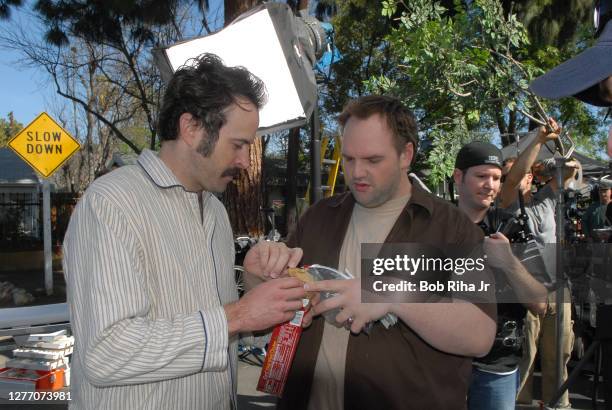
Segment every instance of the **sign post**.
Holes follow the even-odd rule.
[[[53,284],[51,234],[50,189],[48,178],[76,152],[80,149],[80,143],[47,114],[43,112],[33,121],[9,141],[8,146],[14,150],[20,157],[42,176],[43,206],[43,231],[45,268],[45,286],[47,295],[53,295]]]
[[[45,285],[47,295],[52,295],[54,286],[53,285],[52,257],[51,240],[50,196],[50,188],[48,179],[44,178],[42,181],[43,195],[43,227],[44,249]]]

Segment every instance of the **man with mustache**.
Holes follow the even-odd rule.
[[[303,264],[317,263],[351,272],[357,279],[322,281],[306,285],[308,291],[328,291],[337,295],[313,306],[314,315],[340,308],[334,324],[317,317],[303,332],[279,408],[284,409],[464,409],[471,368],[471,357],[485,355],[490,348],[495,331],[494,304],[479,305],[466,301],[454,303],[361,303],[361,271],[361,244],[413,242],[434,246],[474,245],[482,241],[482,232],[455,207],[427,192],[409,179],[408,172],[416,152],[418,138],[415,117],[397,98],[385,96],[366,96],[350,102],[338,119],[343,131],[342,155],[346,182],[351,191],[321,201],[310,207],[289,239],[289,243],[304,248]],[[393,313],[399,320],[388,328],[378,320]],[[368,322],[374,323],[366,334],[362,330]]]
[[[302,282],[293,278],[283,278],[264,282],[238,300],[233,271],[234,257],[232,232],[226,211],[213,193],[222,192],[237,173],[249,166],[249,150],[259,124],[259,110],[264,103],[265,91],[263,83],[244,68],[224,66],[219,57],[204,54],[176,72],[167,87],[159,117],[159,131],[162,141],[159,154],[144,149],[135,165],[122,167],[96,180],[84,194],[73,214],[64,243],[64,264],[75,343],[71,408],[95,409],[221,409],[236,408],[237,340],[239,332],[266,329],[290,319],[301,306],[305,294]],[[295,267],[303,252],[276,243],[262,242],[249,251],[243,263],[247,271],[264,279],[281,276],[286,267]]]

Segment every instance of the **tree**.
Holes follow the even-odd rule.
[[[416,0],[405,2],[391,0],[383,2],[382,14],[397,21],[397,25],[386,38],[397,65],[389,74],[372,77],[367,83],[370,91],[382,91],[399,95],[417,115],[425,144],[429,145],[427,163],[431,170],[430,182],[437,184],[450,175],[454,166],[454,158],[460,146],[472,139],[490,139],[496,130],[507,144],[518,131],[526,128],[537,107],[528,89],[529,80],[544,72],[541,66],[542,61],[533,58],[537,51],[530,50],[527,31],[514,14],[505,14],[500,2],[495,0],[479,0],[457,4],[452,14],[438,3],[427,0]],[[572,120],[580,122],[582,128],[594,133],[593,119],[588,112],[581,111],[582,119],[572,115]],[[548,46],[539,56],[558,61],[559,50]],[[565,106],[549,104],[543,109],[562,118]],[[575,106],[570,109],[575,113]]]
[[[489,2],[445,0],[439,2],[423,1],[386,2],[374,0],[338,0],[333,3],[337,13],[332,18],[336,40],[342,59],[333,64],[331,79],[322,92],[325,103],[326,123],[333,124],[335,115],[348,100],[365,93],[386,92],[400,96],[416,113],[421,131],[421,146],[415,167],[428,167],[433,185],[439,183],[452,171],[455,153],[463,143],[473,139],[490,139],[499,135],[504,144],[512,141],[517,133],[528,130],[530,120],[520,112],[534,113],[533,102],[526,93],[526,86],[532,77],[540,74],[579,52],[589,44],[590,22],[585,16],[588,0],[571,0],[572,7],[578,7],[575,13],[558,13],[558,3],[538,0]],[[574,99],[565,99],[560,102],[542,101],[543,108],[572,128],[574,138],[585,153],[597,152],[600,143],[593,144],[593,134],[598,142],[602,138],[597,130],[597,114]],[[562,25],[564,29],[543,34],[533,43],[529,38],[541,24]],[[520,23],[529,20],[528,30]]]
[[[0,148],[5,148],[12,137],[14,137],[23,127],[23,125],[15,120],[14,117],[13,112],[9,112],[6,121],[4,118],[0,118]]]
[[[329,117],[337,114],[350,99],[364,94],[368,91],[364,82],[373,76],[390,75],[394,65],[393,57],[389,49],[390,43],[384,40],[391,30],[391,21],[380,13],[382,6],[382,0],[344,0],[335,2],[336,13],[331,19],[335,32],[335,45],[339,50],[342,58],[331,65],[332,71],[331,77],[321,89],[321,96],[323,100],[323,116]],[[323,120],[333,123],[335,119]]]
[[[65,1],[39,0],[34,7],[47,28],[45,36],[48,43],[60,50],[67,44],[81,43],[88,46],[82,51],[87,54],[85,64],[91,66],[96,76],[101,76],[108,82],[111,91],[106,97],[113,99],[114,103],[129,107],[129,117],[137,116],[145,119],[144,125],[148,128],[149,140],[147,145],[154,150],[158,145],[156,123],[162,84],[156,69],[152,64],[151,49],[166,43],[182,39],[182,29],[187,13],[186,9],[180,9],[177,2],[145,1],[130,1],[107,4],[93,0],[85,2],[74,0]],[[133,143],[129,135],[125,135],[118,126],[96,110],[89,110],[86,100],[58,88],[58,94],[79,104],[88,112],[111,129],[116,137],[137,153],[143,148]],[[68,71],[78,70],[83,67],[64,64],[58,68]],[[50,74],[55,77],[57,68],[53,67]]]
[[[206,3],[199,1],[128,0],[123,2],[110,2],[70,0],[38,0],[33,6],[45,31],[35,38],[28,32],[18,28],[2,35],[3,45],[24,53],[30,62],[44,65],[56,85],[58,94],[79,104],[84,110],[88,110],[87,101],[81,96],[60,88],[54,77],[71,75],[89,65],[94,72],[94,77],[101,77],[107,82],[109,91],[105,96],[117,104],[126,105],[131,112],[129,118],[142,118],[149,135],[145,145],[154,150],[159,144],[156,124],[162,84],[151,54],[151,49],[184,39],[184,34],[197,35],[201,33],[202,23],[198,29],[194,29],[198,18],[194,4],[202,11]],[[121,128],[96,110],[88,112],[112,130],[113,135],[137,153],[143,148],[132,141],[131,136],[124,133]],[[66,57],[68,49],[75,50],[78,55],[78,64],[70,64],[70,59]],[[34,53],[27,53],[32,50],[44,52],[46,58],[40,58]],[[47,41],[41,42],[40,36]]]
[[[87,141],[93,141],[99,149],[112,146],[88,132],[106,128],[114,139],[121,142],[117,147],[124,146],[137,153],[144,147],[156,149],[159,143],[156,124],[162,89],[162,84],[150,54],[152,48],[174,43],[182,39],[210,31],[206,18],[202,18],[208,6],[207,1],[181,0],[130,0],[119,2],[103,2],[95,0],[37,0],[34,8],[41,20],[45,42],[17,29],[4,37],[4,45],[25,53],[31,63],[45,68],[56,87],[58,94],[80,107],[84,118],[79,121],[84,130],[82,137]],[[234,231],[257,236],[263,234],[264,223],[260,209],[263,203],[262,162],[265,141],[258,138],[251,151],[251,166],[228,190],[224,196]],[[225,2],[225,21],[230,22],[239,14],[255,5],[255,1],[229,1]],[[71,185],[82,179],[75,176],[96,174],[97,168],[90,172],[80,173],[82,162],[77,166],[64,169],[71,174],[65,178]]]
[[[42,42],[17,28],[13,33],[1,35],[3,39],[28,57],[29,64],[45,70],[60,96],[68,103],[55,110],[55,118],[80,141],[82,148],[71,160],[66,163],[54,177],[57,183],[71,192],[82,192],[103,168],[112,154],[112,149],[118,147],[120,141],[127,147],[138,150],[147,145],[150,138],[149,134],[142,145],[136,145],[136,139],[127,133],[128,127],[137,120],[142,124],[146,124],[138,108],[131,97],[119,89],[116,84],[122,81],[119,70],[113,71],[110,54],[105,54],[102,48],[85,40],[73,38],[72,47],[58,47]]]
[[[559,48],[575,44],[577,40],[580,40],[582,27],[592,25],[593,0],[568,0],[564,1],[530,0],[517,1],[511,0],[502,0],[504,14],[514,13],[527,30],[532,47],[539,48],[545,47],[550,45]]]
[[[11,7],[18,7],[22,5],[22,0],[0,0],[0,19],[9,19],[11,15]]]
[[[259,236],[264,234],[265,222],[263,218],[262,205],[268,203],[265,182],[265,170],[263,166],[263,159],[266,153],[266,147],[271,138],[278,140],[287,140],[286,148],[287,166],[285,217],[286,225],[288,229],[295,225],[298,217],[296,207],[298,160],[300,148],[300,128],[290,129],[287,136],[283,135],[262,136],[256,139],[251,149],[251,165],[247,170],[242,172],[234,184],[230,184],[222,197],[228,211],[234,232],[247,233],[252,236]],[[240,14],[255,6],[259,2],[251,0],[242,0],[238,1],[226,0],[225,5],[225,25],[229,24]],[[308,0],[288,1],[288,3],[294,11],[308,9]]]
[[[112,155],[114,150],[118,148],[119,142],[116,138],[112,138],[113,132],[109,127],[105,127],[91,112],[96,111],[118,126],[125,135],[126,124],[133,122],[133,118],[122,120],[130,112],[111,98],[114,90],[102,76],[98,75],[95,64],[89,64],[96,59],[90,54],[77,52],[76,44],[70,48],[70,54],[66,56],[71,67],[81,67],[63,75],[56,73],[52,74],[58,87],[76,98],[69,99],[67,104],[56,111],[55,116],[65,129],[71,130],[72,135],[81,142],[81,150],[54,175],[58,185],[66,187],[69,192],[76,193],[84,191],[87,187],[97,176],[106,171],[106,165]],[[94,47],[84,42],[81,48],[92,53]],[[83,101],[86,105],[86,110],[77,100]]]
[[[250,149],[250,166],[241,172],[234,182],[229,184],[223,195],[223,202],[226,207],[234,233],[245,234],[257,237],[264,234],[264,221],[261,209],[264,203],[263,198],[263,175],[262,168],[264,151],[262,138],[257,137]],[[225,0],[225,26],[239,15],[257,4],[257,0]]]
[[[34,6],[41,24],[28,26],[18,23],[4,27],[0,36],[1,45],[21,53],[28,64],[46,71],[58,94],[70,102],[70,115],[60,112],[69,129],[81,138],[84,150],[62,169],[65,173],[62,178],[70,190],[82,190],[103,167],[113,149],[128,150],[138,153],[145,147],[156,149],[159,143],[157,133],[157,111],[160,104],[162,84],[151,55],[151,48],[181,40],[183,31],[189,31],[195,17],[190,2],[123,2],[108,4],[92,0],[85,2],[40,0]],[[32,30],[32,27],[41,27],[40,31]]]

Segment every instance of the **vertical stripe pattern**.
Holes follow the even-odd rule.
[[[123,167],[95,181],[86,192],[73,213],[64,243],[64,264],[75,344],[72,368],[72,409],[228,409],[235,397],[236,340],[228,340],[227,322],[222,305],[237,300],[233,271],[234,253],[231,229],[226,211],[218,199],[209,193],[203,193],[203,213],[198,202],[198,193],[187,192],[156,154],[146,150],[140,155],[137,165]]]

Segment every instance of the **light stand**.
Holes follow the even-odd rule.
[[[609,343],[603,333],[604,319],[598,314],[597,327],[594,340],[576,366],[568,376],[567,380],[563,382],[563,372],[565,364],[563,358],[563,327],[565,313],[561,305],[564,301],[565,286],[561,286],[565,278],[565,271],[563,261],[563,247],[565,243],[564,214],[564,206],[565,190],[563,176],[566,159],[557,157],[555,161],[555,176],[558,186],[556,212],[556,234],[557,238],[556,251],[556,259],[557,263],[556,276],[557,287],[556,292],[557,315],[556,322],[556,362],[557,366],[556,373],[557,391],[548,403],[546,408],[555,408],[558,402],[564,393],[578,378],[585,364],[595,355],[595,364],[594,385],[592,402],[595,409],[597,405],[597,385],[602,357],[605,353],[601,347]],[[607,410],[612,408],[612,404],[606,401]]]
[[[310,199],[309,197],[310,204],[314,204],[322,198],[321,175],[321,146],[320,123],[318,104],[314,108],[311,119],[311,141],[310,145],[311,151],[310,160],[311,172],[311,182]]]
[[[556,263],[555,282],[557,286],[556,291],[556,366],[556,381],[557,393],[553,396],[548,404],[549,407],[554,408],[569,384],[563,382],[563,376],[565,364],[563,358],[563,326],[565,313],[563,308],[565,287],[563,283],[565,279],[565,273],[563,261],[563,249],[562,245],[565,243],[564,211],[565,192],[563,175],[566,158],[558,157],[555,160],[555,176],[557,183],[557,198],[555,214],[556,224],[556,236],[557,240],[555,245]],[[563,385],[566,388],[562,389]]]

